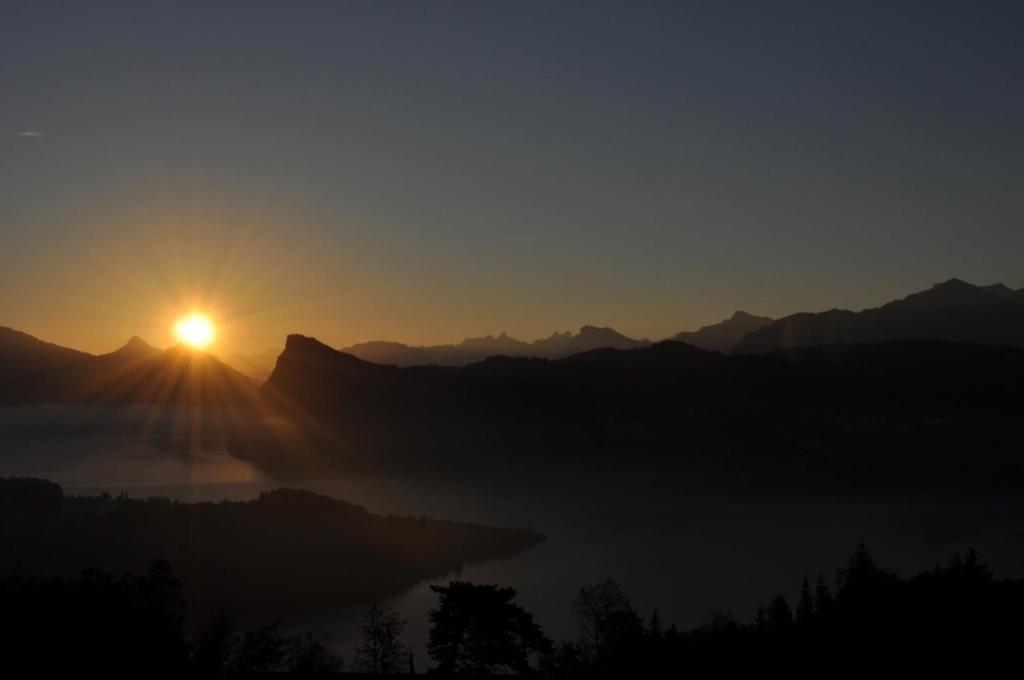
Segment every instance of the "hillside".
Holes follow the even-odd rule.
[[[255,382],[209,354],[179,346],[164,350],[156,349],[135,336],[113,353],[93,355],[57,346],[11,329],[0,329],[0,405],[44,404],[87,404],[92,405],[129,404],[194,405],[223,406],[252,404],[256,396]]]
[[[642,467],[651,465],[724,484],[862,484],[878,488],[927,485],[1018,484],[1021,479],[1011,415],[1024,400],[1024,350],[927,341],[839,345],[759,355],[723,355],[672,341],[633,350],[595,350],[560,360],[497,358],[461,368],[378,366],[329,348],[311,338],[292,336],[261,396],[262,406],[275,415],[262,426],[234,433],[230,451],[279,474],[390,474],[413,471],[425,475],[535,474],[542,470],[564,472],[594,464]]]
[[[168,560],[183,583],[193,619],[226,609],[239,616],[290,615],[303,612],[325,612],[398,594],[424,579],[441,576],[469,563],[513,555],[542,541],[544,536],[525,530],[495,528],[447,520],[376,515],[361,507],[306,491],[279,488],[248,502],[182,503],[159,498],[67,497],[58,485],[43,480],[0,478],[0,569],[5,575],[15,570],[41,578],[76,575],[88,567],[115,573],[143,573],[152,559]]]

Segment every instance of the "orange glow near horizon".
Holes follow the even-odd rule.
[[[200,313],[191,313],[178,320],[174,327],[174,334],[179,340],[190,347],[197,349],[205,349],[212,343],[216,336],[216,329],[208,316]]]

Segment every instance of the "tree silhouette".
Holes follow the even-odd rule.
[[[580,628],[578,647],[584,665],[589,666],[595,675],[610,675],[619,673],[640,650],[645,635],[642,621],[634,609],[629,599],[615,581],[607,579],[591,587],[582,587],[573,603],[573,610]]]
[[[831,611],[833,604],[833,597],[823,573],[819,571],[817,575],[814,593],[814,609],[816,614],[821,615],[828,615]]]
[[[394,609],[383,603],[375,602],[365,607],[362,614],[362,643],[356,648],[355,666],[357,670],[367,673],[378,674],[392,674],[400,672],[409,655],[409,649],[399,639],[405,628],[405,622]]]
[[[244,632],[239,643],[231,669],[234,673],[265,673],[279,670],[288,641],[280,632],[281,621],[276,619],[267,624]]]
[[[296,673],[335,672],[342,669],[342,658],[329,649],[329,634],[317,629],[295,636],[285,636],[280,633],[281,621],[276,619],[260,627],[242,631],[233,619],[223,613],[211,618],[195,635],[189,669],[195,674],[209,676],[287,671]]]
[[[793,618],[791,610],[788,603],[784,597],[780,595],[776,595],[771,600],[768,606],[759,607],[756,617],[756,625],[761,628],[778,630],[787,627],[793,623]]]
[[[236,653],[241,638],[237,622],[222,611],[209,619],[193,636],[193,647],[190,659],[190,669],[198,675],[218,675],[228,671],[233,667]]]
[[[660,640],[663,635],[663,630],[659,612],[657,608],[655,608],[652,613],[648,623],[647,632],[649,637],[655,640]]]
[[[316,673],[332,673],[341,672],[343,665],[343,661],[340,655],[330,650],[329,645],[329,635],[324,631],[315,629],[291,639],[287,645],[286,653],[284,659],[284,670],[291,673],[301,674]]]
[[[511,588],[500,588],[496,585],[481,585],[453,580],[448,586],[431,586],[431,590],[439,595],[439,606],[430,612],[431,628],[429,634],[428,651],[441,673],[462,674],[526,673],[530,671],[530,656],[535,653],[543,656],[552,650],[552,645],[535,622],[532,615],[513,601],[517,592]]]
[[[815,597],[810,585],[809,579],[805,576],[802,582],[799,599],[796,610],[796,622],[801,625],[806,625],[810,623],[815,613]]]
[[[864,544],[860,542],[848,560],[847,567],[839,571],[839,583],[838,598],[848,597],[870,589],[886,578],[886,574],[877,565],[874,558]]]
[[[91,569],[72,579],[30,580],[15,576],[0,580],[0,659],[8,674],[19,668],[31,669],[34,674],[77,674],[99,672],[127,675],[143,668],[160,668],[169,674],[182,674],[186,669],[189,649],[183,632],[185,605],[179,594],[181,586],[166,562],[155,561],[143,576],[117,576]]]

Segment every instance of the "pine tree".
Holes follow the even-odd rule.
[[[658,611],[656,607],[653,611],[648,624],[648,636],[655,640],[660,640],[663,635],[663,630]]]
[[[496,585],[482,585],[453,580],[448,586],[430,586],[431,590],[439,595],[439,607],[430,611],[431,628],[429,632],[428,652],[442,674],[464,674],[483,675],[517,673],[528,674],[533,670],[530,664],[531,656],[543,657],[553,651],[553,645],[533,619],[533,615],[515,603],[516,591],[511,588],[500,588]]]
[[[811,589],[808,578],[805,576],[803,580],[796,612],[796,619],[797,623],[804,625],[810,622],[815,612],[815,596]]]
[[[778,629],[788,627],[793,621],[792,613],[787,601],[782,595],[776,595],[770,601],[768,605],[759,607],[756,616],[756,623],[759,628],[768,629]]]
[[[822,615],[829,613],[833,604],[833,597],[822,572],[819,571],[817,577],[815,588],[814,605],[815,614]]]

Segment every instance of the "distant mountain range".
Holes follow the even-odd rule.
[[[136,337],[114,353],[96,356],[49,343],[9,328],[0,328],[0,403],[83,402],[102,400],[131,403],[165,399],[174,402],[188,401],[217,386],[216,402],[246,400],[254,390],[246,376],[261,382],[271,376],[282,350],[272,348],[253,355],[233,354],[226,357],[227,364],[211,355],[180,348],[158,350]],[[739,311],[722,322],[672,336],[671,340],[718,352],[759,353],[807,346],[917,338],[1024,347],[1024,290],[1014,290],[1002,284],[976,286],[954,279],[877,308],[856,312],[836,309],[818,313],[799,313],[776,320]],[[625,350],[651,346],[651,340],[630,338],[611,328],[585,325],[577,333],[556,332],[548,337],[527,343],[505,334],[470,338],[451,345],[412,346],[396,342],[374,341],[343,347],[340,351],[372,363],[397,366],[467,366],[495,356],[559,359],[601,348]]]
[[[650,345],[648,339],[636,340],[628,337],[611,328],[585,325],[575,334],[567,331],[554,333],[549,337],[527,342],[511,337],[505,333],[465,339],[459,343],[427,346],[414,346],[392,341],[370,341],[339,348],[344,352],[373,363],[403,367],[424,365],[463,366],[481,361],[493,356],[552,358],[562,358],[575,353],[606,347],[628,349]],[[226,358],[231,364],[247,375],[264,381],[272,372],[282,349],[270,349],[256,355],[235,354]]]
[[[681,332],[669,339],[706,349],[726,353],[732,352],[739,342],[749,334],[772,323],[773,318],[756,316],[742,311],[736,311],[733,316],[717,324],[705,326],[693,332]]]
[[[925,338],[958,342],[1024,347],[1024,290],[1013,290],[1002,284],[976,286],[957,279],[953,279],[879,307],[857,312],[835,309],[824,312],[794,314],[752,331],[737,344],[734,351],[744,353],[757,353],[789,348],[822,345],[844,342],[870,342],[906,338]]]
[[[257,384],[212,355],[178,346],[163,350],[151,346],[138,337],[133,337],[121,348],[108,354],[94,355],[58,346],[9,328],[0,327],[0,404],[133,404],[146,403],[166,405],[242,405],[255,403]]]
[[[757,353],[787,348],[844,342],[859,342],[906,338],[926,338],[1000,345],[1024,346],[1024,324],[1021,319],[1024,302],[1024,290],[1014,290],[1002,284],[976,286],[954,279],[878,308],[856,312],[841,310],[796,314],[777,320],[737,310],[730,318],[694,331],[683,331],[667,339],[718,352]],[[632,349],[651,345],[651,340],[630,338],[611,328],[586,325],[577,333],[557,332],[546,338],[525,342],[505,334],[468,338],[457,344],[418,346],[389,341],[371,341],[339,348],[344,352],[373,363],[404,367],[429,365],[464,366],[495,356],[558,359],[599,348]],[[264,381],[271,375],[281,349],[271,349],[253,356],[233,355],[227,361],[246,374]]]
[[[607,347],[619,349],[629,349],[650,345],[649,339],[635,340],[624,335],[611,328],[585,325],[575,334],[568,332],[555,332],[551,336],[531,342],[525,342],[502,333],[497,336],[486,336],[466,339],[456,345],[410,346],[395,342],[372,341],[341,348],[341,351],[374,363],[402,366],[425,365],[460,366],[478,362],[492,356],[558,358],[593,349]]]

